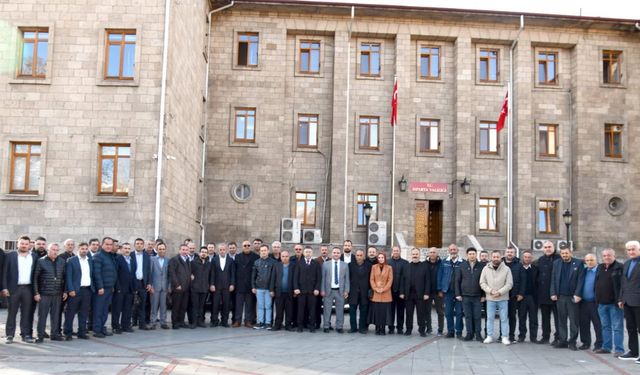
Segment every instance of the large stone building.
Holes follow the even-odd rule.
[[[142,0],[133,4],[110,0],[80,6],[71,0],[32,5],[12,0],[0,6],[3,38],[0,47],[0,118],[3,124],[0,136],[0,239],[12,240],[19,233],[45,234],[56,239],[111,235],[126,239],[159,236],[174,244],[186,237],[220,241],[260,237],[267,241],[280,238],[282,218],[300,218],[303,229],[318,229],[323,243],[341,243],[346,237],[361,245],[366,239],[365,203],[372,205],[371,220],[387,222],[387,246],[394,231],[411,246],[441,246],[474,236],[484,248],[504,247],[510,238],[519,247],[531,248],[533,239],[565,239],[564,210],[572,212],[571,234],[578,250],[615,246],[619,250],[625,240],[638,237],[640,195],[633,188],[640,180],[635,172],[640,160],[632,150],[640,117],[640,31],[637,22],[628,20],[483,11],[283,1]],[[510,124],[498,132],[497,123],[509,82],[512,82]],[[394,80],[398,88],[397,125],[390,126]]]

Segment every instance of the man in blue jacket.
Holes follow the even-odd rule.
[[[114,333],[119,334],[123,332],[134,332],[131,326],[132,322],[132,314],[136,277],[136,270],[137,266],[136,259],[131,253],[131,245],[125,242],[121,246],[121,252],[116,258],[117,280],[116,286],[113,297],[112,314],[112,328]]]
[[[459,251],[457,245],[451,243],[448,248],[449,252],[449,256],[444,260],[438,274],[438,295],[444,298],[446,323],[448,331],[446,337],[451,339],[457,335],[459,339],[462,337],[463,321],[462,303],[455,298],[454,279],[456,269],[460,267],[462,260],[458,255]],[[454,324],[454,317],[455,319],[455,327]]]
[[[550,292],[551,300],[556,302],[558,310],[559,322],[559,338],[558,343],[553,347],[558,348],[568,348],[572,350],[577,350],[576,342],[578,334],[578,320],[579,316],[578,305],[580,301],[578,281],[584,268],[582,260],[574,258],[570,249],[562,249],[560,252],[560,258],[554,262],[551,280]],[[567,318],[569,322],[569,336],[567,333]]]
[[[68,297],[67,306],[65,314],[65,320],[63,333],[66,341],[72,340],[73,324],[76,315],[78,315],[78,339],[88,339],[87,332],[87,320],[91,303],[91,297],[93,292],[91,276],[92,276],[93,261],[88,255],[88,244],[84,242],[79,244],[78,251],[78,256],[72,257],[67,260],[66,269],[66,288]]]
[[[101,338],[112,335],[112,333],[107,332],[105,324],[107,320],[113,295],[113,291],[117,280],[117,276],[115,258],[115,254],[112,254],[113,248],[113,239],[110,237],[104,237],[102,241],[102,245],[100,250],[93,258],[94,271],[92,277],[95,292],[93,296],[93,327],[94,337]]]

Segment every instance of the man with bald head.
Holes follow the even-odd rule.
[[[624,333],[624,321],[623,310],[618,307],[617,303],[620,292],[620,285],[622,274],[622,264],[616,261],[615,256],[615,251],[609,248],[602,251],[602,258],[603,262],[598,267],[596,275],[595,288],[595,300],[597,304],[598,313],[601,323],[603,340],[602,347],[594,352],[600,354],[608,354],[613,352],[614,356],[618,357],[624,354],[624,347],[623,343]]]
[[[625,244],[627,255],[629,259],[624,263],[621,281],[621,290],[618,303],[618,306],[624,310],[624,314],[627,325],[629,351],[618,358],[622,360],[635,360],[637,364],[640,364],[638,341],[638,335],[640,331],[640,242],[633,240]]]
[[[581,350],[586,350],[590,348],[592,342],[591,337],[591,326],[592,324],[596,335],[593,350],[595,351],[601,349],[602,345],[602,337],[601,324],[597,310],[597,305],[595,299],[595,281],[597,277],[598,264],[595,254],[587,254],[584,258],[585,266],[578,281],[579,289],[578,294],[581,298],[579,305],[579,315],[580,337],[582,344],[579,348]]]

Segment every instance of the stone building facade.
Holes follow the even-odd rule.
[[[241,0],[207,18],[208,12],[229,4],[222,1],[169,1],[169,43],[164,45],[166,1],[144,0],[132,6],[113,0],[79,6],[70,0],[40,4],[12,0],[0,5],[3,38],[0,44],[0,121],[0,239],[9,240],[21,233],[43,234],[54,239],[111,235],[124,239],[159,236],[174,244],[186,237],[216,242],[258,237],[270,242],[281,237],[281,219],[301,217],[304,229],[319,229],[324,243],[341,243],[345,237],[364,245],[366,234],[362,209],[366,199],[374,206],[372,220],[387,222],[387,245],[391,239],[392,201],[394,214],[393,231],[401,233],[409,246],[445,246],[473,234],[485,248],[502,248],[508,239],[507,128],[497,133],[495,128],[513,68],[512,110],[513,150],[513,242],[521,248],[531,248],[533,239],[563,240],[567,234],[561,215],[567,208],[573,213],[572,238],[580,251],[612,246],[620,250],[625,240],[639,237],[636,213],[640,198],[633,188],[639,181],[635,169],[640,161],[632,150],[640,117],[640,33],[634,21],[526,14],[520,31],[520,13],[362,5],[351,5],[289,1]],[[128,194],[98,194],[102,146],[129,145]],[[104,79],[110,32],[125,30],[136,35],[132,79]],[[32,28],[49,30],[45,77],[20,76],[22,50]],[[29,191],[14,170],[21,155],[14,147],[40,143],[36,190]],[[168,51],[159,218],[155,212],[163,57],[163,46]],[[398,122],[395,128],[395,178],[392,174],[394,128],[390,126],[394,79],[398,86]],[[398,183],[404,176],[406,192]]]

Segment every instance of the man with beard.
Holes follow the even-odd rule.
[[[359,332],[366,335],[368,327],[368,315],[371,289],[370,282],[371,264],[365,258],[364,250],[359,249],[355,251],[354,261],[348,264],[350,277],[350,291],[348,301],[350,308],[350,320],[351,326],[350,333]],[[360,312],[358,321],[358,308]]]
[[[251,291],[251,275],[254,263],[259,257],[256,253],[252,251],[251,244],[249,241],[243,241],[243,248],[241,253],[236,255],[235,264],[235,268],[236,284],[235,288],[236,292],[235,320],[232,326],[235,328],[240,327],[244,313],[244,326],[252,329],[255,318],[255,297]]]
[[[624,263],[621,281],[621,286],[618,307],[624,310],[624,314],[627,325],[629,351],[617,358],[624,360],[631,360],[635,359],[637,364],[640,364],[638,341],[638,334],[640,331],[640,243],[634,240],[626,243],[625,246],[629,259]]]
[[[36,266],[34,277],[34,300],[39,303],[38,316],[37,336],[36,343],[43,343],[47,317],[50,316],[51,341],[62,341],[60,322],[62,301],[67,299],[67,294],[64,289],[65,269],[66,263],[62,258],[58,257],[59,245],[55,243],[51,243],[48,247],[48,255],[39,259]]]
[[[136,287],[136,274],[137,262],[135,256],[131,256],[131,246],[127,241],[121,245],[121,253],[116,256],[117,281],[115,291],[113,296],[112,315],[112,325],[113,333],[118,334],[125,332],[131,333],[133,330],[131,326],[132,322],[132,317],[134,294]]]
[[[501,332],[508,332],[508,306],[509,292],[513,285],[512,275],[510,269],[502,262],[500,251],[496,250],[491,253],[491,263],[487,264],[483,269],[480,278],[480,285],[486,296],[487,302],[487,336],[483,342],[488,345],[494,341],[493,335],[494,331],[495,317],[496,310],[499,310]],[[501,342],[505,345],[510,345],[511,341],[504,335]]]
[[[137,300],[137,302],[133,308],[133,326],[138,325],[140,330],[150,330],[149,323],[147,316],[147,302],[148,294],[152,289],[150,276],[151,268],[151,260],[144,248],[144,240],[138,237],[134,242],[135,252],[132,254],[136,261],[134,288],[134,301]]]
[[[350,240],[345,240],[343,243],[343,249],[341,257],[341,260],[348,264],[352,261],[352,241]]]
[[[513,247],[508,246],[505,251],[505,255],[503,259],[504,264],[511,270],[513,282],[513,286],[510,292],[508,307],[509,329],[508,337],[511,342],[515,342],[515,332],[517,321],[516,322],[517,311],[523,298],[523,296],[519,294],[520,290],[520,260],[516,255],[516,251]],[[501,335],[506,335],[506,332],[501,332]]]
[[[112,301],[114,288],[117,280],[117,270],[113,245],[113,239],[109,237],[104,237],[102,241],[102,246],[100,251],[92,258],[94,267],[93,278],[93,283],[95,290],[92,301],[93,311],[93,327],[94,337],[101,338],[113,335],[107,331],[105,325],[108,317],[110,305]]]
[[[378,250],[376,247],[372,246],[370,246],[367,250],[367,260],[373,265],[378,264],[377,253],[378,255]]]
[[[568,348],[575,351],[577,348],[576,344],[578,333],[578,321],[579,317],[578,304],[581,300],[578,288],[578,281],[581,277],[584,266],[582,261],[573,257],[570,249],[562,249],[560,252],[560,258],[555,261],[553,267],[550,293],[552,301],[556,301],[558,311],[559,323],[559,342],[553,347],[558,348]],[[569,323],[569,332],[567,332],[567,319]]]
[[[186,311],[188,308],[188,296],[190,292],[191,276],[191,269],[188,255],[189,251],[188,246],[184,244],[179,247],[179,253],[169,261],[169,269],[170,291],[172,298],[172,329],[186,328],[184,321]]]
[[[542,336],[537,344],[548,344],[550,339],[551,329],[551,315],[553,315],[555,331],[552,346],[558,343],[559,328],[558,314],[556,302],[550,299],[550,293],[551,281],[554,263],[560,257],[555,251],[553,243],[549,241],[545,241],[543,245],[544,255],[538,259],[535,263],[538,269],[538,275],[536,288],[537,292],[537,300],[540,310],[542,329]]]
[[[480,277],[486,264],[478,262],[477,257],[477,250],[470,246],[467,250],[467,260],[463,261],[454,276],[454,287],[457,300],[462,303],[466,326],[466,335],[463,341],[470,341],[474,339],[474,335],[476,340],[482,342],[481,325],[481,305],[485,298],[485,294],[480,286]]]
[[[191,314],[193,317],[193,323],[190,328],[200,327],[205,328],[205,304],[206,298],[210,291],[215,290],[210,283],[211,263],[209,264],[207,247],[201,247],[197,258],[194,259],[191,263],[191,287],[190,291],[191,295],[191,303],[190,307],[192,311]]]
[[[432,324],[431,317],[432,305],[435,305],[438,323],[437,336],[442,336],[444,327],[444,307],[443,298],[437,292],[437,278],[440,271],[442,262],[438,255],[438,248],[433,247],[428,250],[427,258],[425,263],[427,267],[430,280],[430,290],[427,292],[430,297],[426,304],[425,316],[426,322],[426,334],[432,334]]]
[[[411,336],[413,325],[414,308],[417,312],[417,316],[418,330],[421,337],[426,337],[425,314],[426,304],[429,298],[430,284],[429,268],[427,267],[426,263],[420,262],[420,251],[416,248],[411,249],[411,261],[407,266],[402,281],[399,292],[399,297],[406,302],[406,329],[405,336]]]
[[[65,340],[69,342],[72,338],[73,324],[76,315],[78,315],[78,339],[88,339],[87,332],[87,322],[93,289],[91,281],[93,261],[88,255],[88,244],[83,242],[78,245],[78,256],[72,258],[67,261],[66,268],[66,288],[68,296],[67,308],[65,316],[64,331]]]
[[[389,318],[389,334],[393,334],[395,329],[398,334],[403,334],[405,311],[405,299],[400,298],[400,293],[401,285],[403,282],[408,262],[400,256],[400,246],[393,246],[391,256],[387,263],[392,267],[393,275],[391,308]],[[418,315],[422,317],[423,313]],[[371,259],[371,254],[369,256]]]

